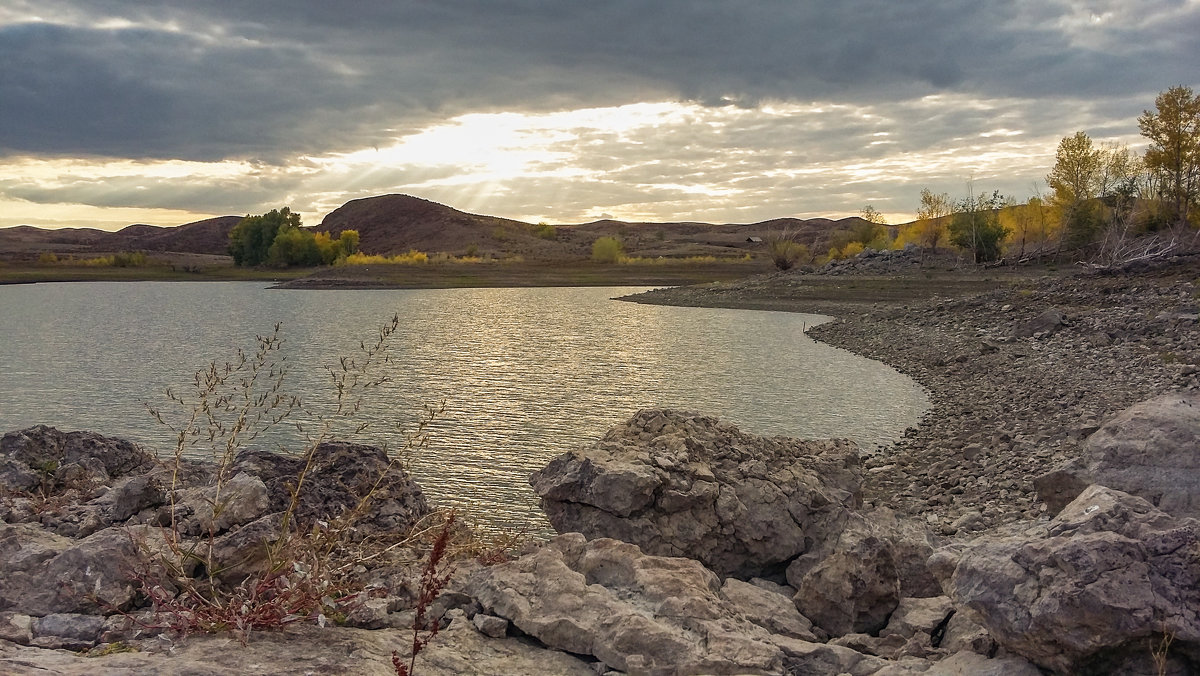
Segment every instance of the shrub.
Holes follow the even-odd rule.
[[[44,252],[38,256],[38,263],[42,265],[52,265],[59,262],[57,255],[53,252]]]
[[[405,253],[389,256],[354,253],[340,259],[342,264],[349,265],[413,264],[423,264],[429,262],[429,255],[414,248]]]
[[[841,251],[841,258],[845,259],[852,258],[863,252],[865,249],[864,243],[857,241],[852,241],[845,246]]]
[[[781,270],[788,270],[798,264],[805,263],[812,258],[807,246],[801,243],[792,240],[784,236],[768,238],[768,253],[776,267]]]
[[[543,223],[539,223],[534,230],[534,235],[542,239],[551,240],[557,240],[557,231],[554,226]]]
[[[592,260],[603,263],[618,263],[623,252],[623,244],[619,239],[609,236],[604,236],[599,238],[593,243],[592,250]]]

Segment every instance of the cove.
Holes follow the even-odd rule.
[[[713,415],[753,433],[811,438],[848,437],[867,447],[891,442],[928,409],[928,398],[915,382],[883,364],[811,340],[803,331],[828,318],[807,314],[644,305],[610,299],[644,289],[623,287],[417,290],[271,290],[256,282],[126,282],[0,286],[0,432],[41,424],[129,438],[163,453],[174,448],[174,435],[146,413],[146,403],[170,411],[164,388],[185,392],[196,369],[233,358],[239,348],[253,352],[254,340],[279,322],[288,372],[283,389],[317,412],[329,404],[333,387],[325,367],[357,353],[393,315],[400,317],[384,382],[366,402],[361,418],[373,424],[357,441],[396,447],[404,440],[392,423],[411,431],[424,405],[445,402],[445,412],[429,426],[430,444],[414,458],[413,471],[434,504],[460,507],[486,527],[544,524],[526,477],[556,455],[588,444],[642,407],[673,407]],[[299,448],[305,436],[292,425],[282,425],[253,442],[253,446]]]

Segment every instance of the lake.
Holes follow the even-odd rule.
[[[289,369],[280,391],[301,397],[306,409],[329,416],[334,390],[327,370],[377,338],[380,327],[398,315],[400,325],[391,338],[387,382],[372,390],[358,419],[373,423],[356,441],[399,446],[404,438],[389,423],[413,430],[424,405],[445,402],[445,412],[428,427],[431,443],[414,457],[414,473],[434,504],[460,506],[485,527],[546,526],[526,478],[558,453],[585,446],[642,407],[673,407],[715,415],[752,433],[815,438],[848,437],[868,447],[893,441],[929,407],[927,397],[915,382],[883,364],[810,340],[803,331],[827,318],[795,313],[654,306],[610,300],[643,288],[554,288],[418,290],[270,290],[260,283],[124,283],[0,285],[0,432],[42,424],[133,439],[164,453],[174,449],[174,434],[147,414],[146,403],[175,415],[164,389],[186,393],[197,369],[234,359],[239,348],[254,353],[256,335],[270,334],[277,322],[284,342],[278,352]],[[256,446],[296,448],[303,446],[303,435],[286,423],[252,442]]]

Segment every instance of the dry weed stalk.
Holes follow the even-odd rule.
[[[296,528],[295,521],[306,482],[315,468],[317,447],[325,440],[353,437],[369,429],[371,422],[357,420],[368,394],[392,380],[382,369],[390,363],[389,340],[399,327],[398,315],[377,332],[374,342],[360,342],[358,354],[325,367],[335,391],[330,414],[322,415],[306,408],[300,398],[283,393],[288,367],[278,323],[270,335],[256,337],[257,348],[252,355],[240,350],[234,360],[219,366],[215,361],[195,373],[192,391],[186,395],[166,391],[182,422],[171,422],[167,411],[146,405],[152,416],[175,433],[176,444],[170,459],[169,522],[165,529],[166,551],[152,557],[152,567],[134,574],[164,627],[181,632],[233,630],[244,640],[250,631],[311,619],[323,625],[329,612],[344,612],[363,592],[352,582],[350,570],[373,555],[351,542],[355,525],[369,513],[370,505],[385,478],[396,468],[408,469],[414,454],[428,445],[427,427],[445,408],[426,406],[415,431],[404,435],[404,442],[353,508],[306,530]],[[230,589],[218,578],[236,563],[215,559],[216,525],[231,499],[227,491],[239,451],[273,427],[303,416],[293,424],[306,437],[299,471],[288,484],[289,500],[273,536],[266,541],[266,565]],[[207,454],[215,465],[202,522],[208,526],[203,538],[189,540],[181,530],[178,501],[187,457]]]
[[[1155,667],[1158,676],[1166,676],[1167,672],[1169,654],[1171,645],[1174,639],[1174,633],[1169,630],[1164,621],[1161,634],[1156,644],[1153,638],[1148,639],[1151,658]]]

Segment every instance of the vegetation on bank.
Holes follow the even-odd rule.
[[[863,223],[832,233],[827,254],[812,258],[785,233],[768,239],[768,252],[777,268],[786,270],[795,265],[851,258],[866,249],[900,249],[912,244],[936,253],[939,246],[950,245],[979,264],[1008,257],[1019,260],[1065,254],[1109,263],[1166,250],[1187,231],[1200,227],[1200,96],[1186,86],[1176,86],[1157,96],[1154,111],[1145,110],[1138,120],[1139,129],[1151,144],[1141,158],[1122,145],[1110,142],[1096,143],[1082,130],[1059,141],[1054,165],[1046,177],[1047,192],[1038,191],[1023,201],[997,192],[976,191],[973,180],[967,182],[967,195],[957,199],[922,188],[915,221],[902,226],[888,226],[874,207],[868,204],[860,213]],[[1165,241],[1145,243],[1144,236],[1162,234]]]
[[[358,252],[359,234],[356,230],[343,230],[336,240],[327,233],[302,230],[300,216],[284,207],[261,215],[247,215],[230,232],[229,252],[237,266],[253,266],[264,265],[281,268],[301,266],[331,265]]]

